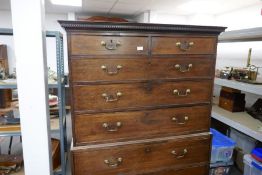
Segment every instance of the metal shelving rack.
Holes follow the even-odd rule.
[[[219,43],[228,42],[238,42],[255,41],[262,41],[262,27],[256,27],[258,28],[253,28],[237,30],[228,31],[224,32],[219,35],[218,40]]]
[[[63,40],[63,36],[60,32],[56,31],[47,31],[46,33],[46,37],[55,37],[56,39],[56,52],[57,74],[57,84],[48,84],[49,89],[50,88],[57,88],[58,90],[58,98],[59,120],[59,129],[57,130],[51,130],[51,133],[59,131],[60,141],[61,163],[61,169],[57,171],[54,172],[54,175],[66,175],[66,169],[67,157],[66,153],[67,147],[67,143],[66,122],[66,118],[65,97],[65,86],[64,63],[64,59]],[[1,134],[0,133],[0,137],[21,136],[21,132],[6,132]],[[16,89],[18,85],[14,84],[0,84],[0,89]],[[0,35],[13,35],[13,30],[11,29],[0,28]]]
[[[262,142],[262,122],[254,118],[245,112],[232,113],[220,108],[216,103],[213,107],[211,116],[216,119],[223,123],[224,123],[233,128],[261,142]],[[218,41],[219,43],[238,42],[262,41],[262,27],[256,27],[258,28],[253,28],[237,30],[229,31],[223,33],[219,36]],[[240,91],[251,93],[261,97],[262,94],[262,85],[256,85],[239,82],[232,80],[227,80],[223,79],[215,78],[214,84],[218,86],[224,86],[232,88],[242,90]]]

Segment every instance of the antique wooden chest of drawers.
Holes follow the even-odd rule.
[[[72,112],[73,143],[71,151],[72,159],[72,174],[77,175],[185,175],[191,174],[198,175],[208,175],[211,138],[209,134],[211,102],[216,54],[217,37],[220,32],[224,31],[224,27],[187,26],[179,25],[167,25],[132,23],[99,23],[80,21],[59,21],[67,32],[70,76],[70,81]]]

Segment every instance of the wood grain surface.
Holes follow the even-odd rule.
[[[135,58],[131,59],[125,58],[111,58],[113,59],[105,58],[83,58],[71,59],[70,63],[71,65],[71,78],[73,82],[90,82],[113,81],[133,80],[164,79],[178,79],[189,78],[193,79],[208,78],[212,78],[211,76],[214,69],[214,63],[215,59],[212,57],[204,58],[206,57],[191,57],[189,56],[185,58],[181,57],[171,58],[155,58],[151,59],[145,58]]]
[[[210,108],[209,104],[204,106],[185,107],[179,108],[175,108],[161,109],[141,111],[125,112],[105,113],[94,114],[76,115],[74,121],[75,129],[74,131],[75,135],[74,140],[75,138],[76,145],[82,145],[112,142],[118,141],[122,141],[133,140],[151,137],[176,135],[185,134],[195,133],[200,132],[206,132],[209,130],[210,118]]]
[[[78,35],[71,35],[71,47],[70,45],[72,55],[103,55],[107,54],[108,55],[124,55],[128,54],[135,55],[148,55],[148,37],[132,37],[110,36],[100,36]],[[105,46],[101,45],[101,42],[110,42],[112,41],[114,43],[118,42],[119,44],[116,48],[115,50],[108,50]]]
[[[124,110],[128,108],[148,107],[153,106],[160,106],[176,104],[189,104],[206,103],[210,103],[212,81],[198,81],[194,82],[190,81],[181,81],[179,82],[153,82],[143,83],[121,84],[99,85],[90,85],[84,86],[82,85],[74,86],[73,89],[74,106],[75,112],[90,112],[94,111],[99,112],[111,110]],[[107,95],[111,101],[107,101],[103,94],[107,94]],[[179,94],[174,94],[174,90],[177,90]],[[117,93],[122,93],[122,96],[117,96]],[[191,93],[185,93],[189,89]]]
[[[101,175],[130,174],[134,174],[145,173],[148,171],[158,170],[167,168],[172,167],[186,167],[191,164],[198,163],[208,163],[209,156],[210,150],[210,137],[195,137],[184,139],[170,139],[158,141],[158,138],[149,143],[140,143],[128,145],[106,147],[102,148],[85,149],[76,151],[72,153],[74,165],[74,175]]]
[[[214,37],[205,38],[195,37],[152,37],[152,55],[171,54],[215,54],[216,52],[216,38]],[[176,44],[179,42],[192,42],[195,44],[192,46],[187,50],[186,51],[182,50]]]

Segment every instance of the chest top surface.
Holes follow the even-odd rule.
[[[217,35],[224,31],[226,27],[212,26],[208,26],[186,25],[182,25],[164,24],[142,23],[133,23],[129,22],[125,23],[105,22],[98,22],[76,21],[69,21],[61,20],[59,21],[58,21],[63,28],[68,32],[75,31],[83,31],[87,30],[104,31],[111,31],[132,32],[151,32],[164,33],[168,32],[169,33],[187,33],[202,34],[206,34]]]

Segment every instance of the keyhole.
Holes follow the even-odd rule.
[[[150,153],[152,151],[150,147],[146,147],[148,148],[145,148],[145,153]]]

